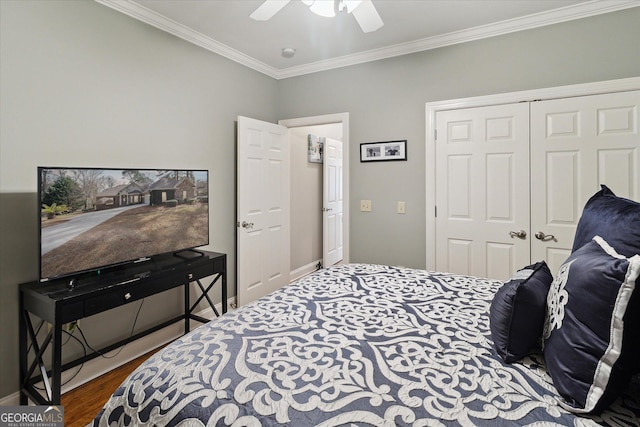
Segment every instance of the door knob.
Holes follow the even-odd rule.
[[[242,225],[243,228],[248,229],[252,229],[254,225],[254,223],[249,223],[245,221],[243,221],[241,225]]]
[[[536,240],[537,239],[543,241],[545,241],[556,240],[554,235],[546,235],[544,232],[540,231],[539,231],[535,233]]]
[[[517,231],[510,231],[509,234],[511,238],[517,237],[518,238],[522,239],[526,238],[527,234],[525,230],[521,230]]]

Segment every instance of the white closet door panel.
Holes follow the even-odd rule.
[[[504,279],[511,277],[515,271],[514,269],[525,267],[522,264],[518,265],[515,264],[516,246],[512,244],[506,244],[498,242],[487,242],[486,246],[487,262],[487,277]]]
[[[529,237],[512,237],[510,233],[529,229],[529,145],[528,104],[505,105],[438,112],[436,116],[437,139],[436,144],[436,204],[437,208],[436,229],[436,269],[444,271],[506,280],[514,271],[528,264],[530,257]]]
[[[570,253],[577,223],[587,200],[604,184],[610,187],[617,195],[636,200],[640,198],[640,138],[638,134],[640,117],[640,91],[634,91],[536,102],[531,104],[531,176],[532,188],[531,217],[532,233],[541,232],[555,237],[542,239],[532,238],[532,261],[546,259],[554,275]]]
[[[447,159],[447,165],[448,169],[447,174],[447,213],[449,218],[461,220],[471,220],[471,207],[473,202],[471,195],[471,165],[473,158],[471,155],[466,154],[464,155],[450,155]]]
[[[638,187],[638,149],[629,148],[631,149],[609,150],[601,150],[598,157],[598,169],[600,177],[600,181],[606,183],[610,188],[615,189],[615,194],[628,198],[632,198],[633,192],[637,193]]]
[[[446,267],[438,266],[438,269],[442,271],[453,272],[467,275],[471,274],[472,254],[472,247],[473,241],[447,238],[446,241],[446,250],[447,262]]]
[[[574,151],[568,151],[564,152],[552,152],[547,154],[545,167],[547,179],[545,188],[546,210],[547,223],[556,225],[571,224],[575,224],[578,218],[579,202],[577,195],[579,186],[579,174],[580,152]],[[535,187],[543,188],[537,180],[533,179],[531,184]],[[539,202],[536,198],[535,202]]]
[[[512,188],[513,182],[513,169],[514,157],[513,153],[497,153],[495,154],[487,154],[486,159],[486,183],[487,187],[486,206],[486,217],[487,221],[499,222],[500,221],[514,221],[514,189]],[[509,194],[509,198],[504,196]]]

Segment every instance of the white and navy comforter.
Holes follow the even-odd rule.
[[[559,398],[539,354],[508,366],[493,352],[489,329],[489,305],[501,282],[464,276],[385,266],[350,264],[319,271],[253,303],[223,315],[174,342],[140,366],[112,396],[93,425],[250,426],[288,425],[293,426],[525,426],[636,426],[640,415],[640,380],[633,383],[624,396],[600,416],[584,417],[568,413],[556,403]]]

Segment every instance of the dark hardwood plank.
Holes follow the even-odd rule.
[[[64,408],[64,412],[65,426],[85,426],[91,422],[100,411],[111,395],[133,370],[153,354],[160,350],[159,348],[137,358],[93,380],[62,395],[61,402]]]

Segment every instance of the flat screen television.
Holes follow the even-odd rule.
[[[208,170],[195,170],[38,167],[39,279],[45,281],[66,277],[78,277],[81,273],[94,272],[129,263],[146,261],[157,255],[182,252],[206,245],[209,241]]]

